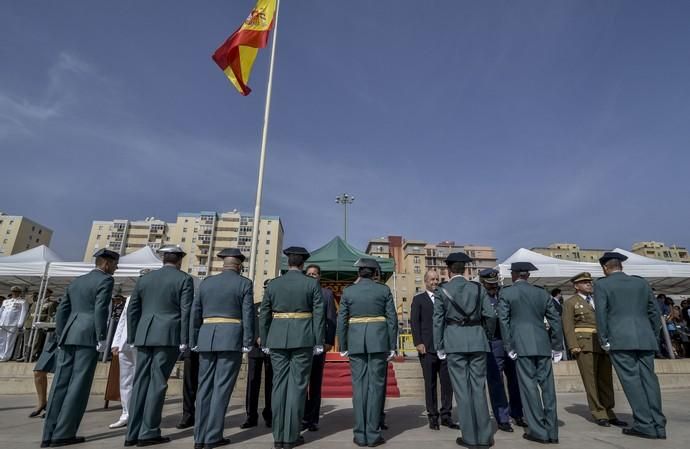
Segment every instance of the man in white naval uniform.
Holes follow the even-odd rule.
[[[117,355],[119,360],[119,384],[122,412],[117,422],[109,424],[109,428],[114,429],[128,426],[129,404],[131,395],[135,371],[136,355],[136,348],[127,343],[127,311],[131,295],[127,299],[120,318],[118,322],[115,334],[111,346],[113,355]],[[142,270],[141,274],[144,274],[151,270]]]

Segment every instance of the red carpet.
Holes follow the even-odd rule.
[[[322,388],[322,398],[352,398],[352,380],[350,368],[350,364],[345,361],[334,361],[328,360],[325,364]],[[392,363],[388,363],[388,373],[386,391],[386,397],[400,397],[400,393],[395,375],[395,371]]]

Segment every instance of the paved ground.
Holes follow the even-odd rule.
[[[664,392],[664,410],[668,419],[668,441],[651,441],[622,436],[617,428],[602,428],[590,423],[584,395],[579,393],[559,394],[560,448],[586,449],[593,448],[620,448],[624,449],[685,447],[690,439],[690,390],[677,390]],[[437,449],[459,447],[455,445],[456,432],[446,429],[435,432],[427,429],[422,400],[394,399],[387,402],[389,430],[384,433],[388,443],[383,447],[404,449],[433,446]],[[4,448],[38,448],[43,420],[27,418],[34,404],[33,396],[0,396],[0,440]],[[306,432],[306,448],[355,449],[350,428],[353,418],[349,400],[325,400],[322,410],[324,414],[319,432]],[[74,447],[79,449],[102,448],[121,448],[124,440],[124,429],[110,430],[106,427],[119,416],[119,406],[106,410],[102,409],[103,401],[93,395],[79,433],[87,438],[88,442]],[[228,412],[226,434],[236,444],[228,447],[262,448],[270,449],[272,441],[271,430],[263,426],[248,430],[238,429],[244,418],[242,405],[233,401]],[[181,398],[170,398],[166,403],[163,422],[163,434],[173,438],[173,442],[158,447],[168,449],[193,447],[192,429],[181,431],[173,428],[180,418]],[[497,449],[520,448],[538,448],[543,446],[522,440],[520,429],[512,434],[498,432],[495,437]],[[623,395],[617,395],[619,418],[631,421],[630,410]]]

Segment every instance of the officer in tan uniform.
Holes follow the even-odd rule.
[[[613,410],[615,404],[612,377],[612,366],[608,354],[602,349],[598,339],[595,312],[595,304],[592,296],[593,288],[593,280],[589,272],[582,272],[570,279],[577,293],[564,302],[562,318],[564,333],[567,345],[577,363],[586,392],[589,408],[597,425],[608,427],[613,424],[622,427],[627,425],[624,421],[618,420]]]

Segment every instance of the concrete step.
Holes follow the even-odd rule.
[[[8,395],[13,394],[31,394],[35,393],[33,381],[33,363],[2,362],[0,366],[0,394]],[[690,359],[678,360],[655,360],[655,367],[662,389],[673,389],[690,388]],[[401,397],[423,397],[424,389],[421,368],[417,358],[408,358],[403,362],[394,364],[395,373]],[[574,361],[567,361],[554,365],[555,382],[557,392],[583,392],[584,390],[577,366]],[[109,364],[98,363],[91,394],[104,394]],[[182,390],[183,364],[178,363],[172,373],[168,389],[168,395],[180,395]],[[246,363],[243,362],[233,395],[234,398],[243,398],[246,390]],[[621,390],[620,384],[614,373],[614,386],[615,390]]]

